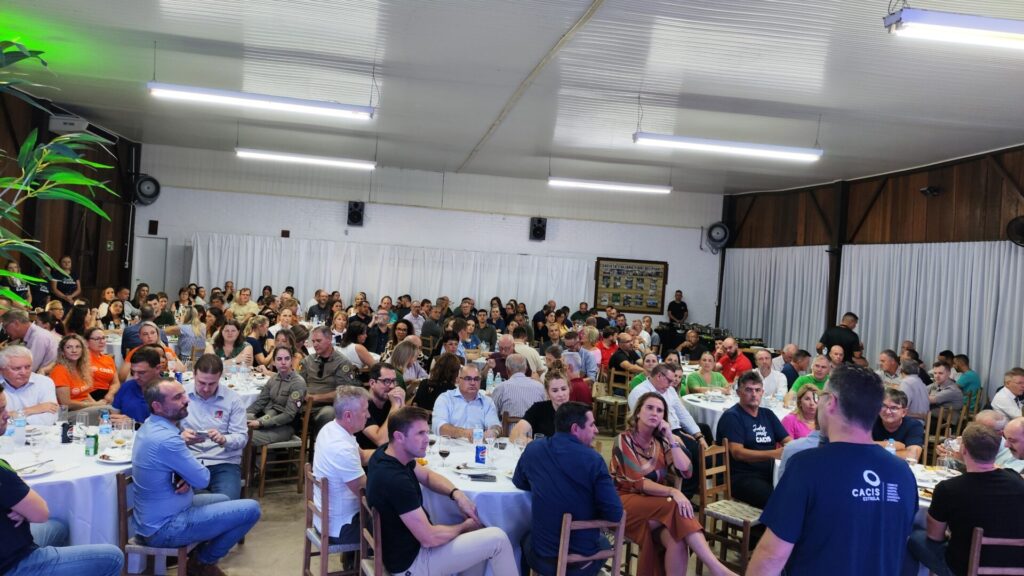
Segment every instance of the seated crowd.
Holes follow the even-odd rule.
[[[172,547],[201,541],[189,558],[189,574],[223,574],[217,564],[260,518],[259,503],[241,498],[242,458],[250,430],[253,447],[290,439],[306,403],[312,404],[313,474],[330,480],[330,543],[357,544],[361,491],[381,516],[384,566],[392,573],[518,573],[512,542],[500,528],[483,526],[473,501],[444,477],[415,462],[425,455],[431,434],[472,440],[476,430],[497,438],[511,419],[510,440],[525,445],[512,482],[532,495],[532,530],[520,541],[524,563],[541,575],[553,574],[564,511],[577,520],[623,521],[628,540],[639,544],[638,574],[683,574],[691,551],[712,574],[732,573],[714,554],[694,513],[695,464],[710,444],[729,440],[731,497],[763,511],[749,574],[842,574],[913,574],[919,561],[938,574],[962,574],[972,525],[1006,536],[1024,537],[1024,479],[1024,369],[1013,368],[984,411],[981,381],[965,355],[944,351],[927,370],[912,342],[880,354],[877,372],[866,368],[853,313],[823,334],[815,355],[788,343],[777,357],[762,349],[749,358],[732,338],[705,344],[693,329],[664,358],[649,316],[631,322],[609,305],[603,317],[583,303],[575,314],[551,300],[530,318],[523,303],[494,298],[482,309],[467,297],[453,310],[448,299],[382,298],[374,311],[363,292],[346,308],[339,294],[319,290],[303,305],[290,288],[276,296],[268,285],[254,302],[250,289],[183,287],[175,302],[141,284],[135,291],[107,289],[99,308],[73,298],[63,324],[8,301],[2,320],[0,432],[9,413],[21,413],[33,424],[53,424],[60,408],[138,425],[132,465],[137,496],[132,528],[144,544]],[[110,546],[61,547],[60,523],[49,522],[45,503],[0,460],[8,520],[1,523],[0,572],[70,574],[75,563],[91,566],[74,573],[119,574],[121,553]],[[904,460],[922,460],[926,421],[947,405],[958,416],[966,406],[977,416],[964,429],[962,450],[945,455],[963,463],[968,475],[937,487],[925,526],[913,530],[918,501],[915,480]],[[593,411],[595,388],[612,370],[626,373],[628,420],[615,439],[609,464],[591,446],[598,432]],[[739,400],[723,412],[714,430],[695,421],[681,398],[716,390]],[[221,379],[231,369],[270,376],[258,397],[249,407]],[[423,508],[423,489],[451,498],[464,518],[458,524],[435,524]],[[572,534],[570,552],[588,556],[610,545],[595,529]],[[962,504],[967,491],[991,493],[989,515]],[[123,361],[119,370],[107,348],[107,335],[120,334]],[[780,398],[791,412],[781,419],[763,404],[765,397]],[[601,562],[572,565],[571,574],[597,574]],[[671,320],[681,322],[688,313],[677,291]],[[192,371],[193,383],[184,388],[173,375]],[[68,568],[36,573],[38,561]],[[1017,510],[1013,522],[990,511]]]

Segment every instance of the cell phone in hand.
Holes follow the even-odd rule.
[[[184,485],[185,481],[177,472],[172,472],[172,485],[175,490],[179,489]]]
[[[194,432],[194,433],[196,437],[201,439],[205,439],[209,437],[209,433],[207,431],[203,430],[198,430]]]

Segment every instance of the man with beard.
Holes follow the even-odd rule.
[[[753,369],[751,362],[745,355],[740,352],[735,339],[730,337],[724,340],[722,345],[723,349],[723,354],[717,358],[717,362],[720,366],[720,370],[727,382],[733,383],[738,375],[744,373]]]

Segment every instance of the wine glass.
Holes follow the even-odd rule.
[[[45,447],[45,438],[43,434],[37,434],[29,437],[30,450],[34,456],[34,462],[40,462],[43,451]]]
[[[434,447],[438,440],[437,436],[432,434],[429,436],[428,455],[432,451]]]
[[[442,459],[442,467],[446,467],[446,459],[450,454],[450,447],[451,439],[447,437],[443,437],[440,441],[439,449],[438,453]]]

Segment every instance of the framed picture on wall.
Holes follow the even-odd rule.
[[[594,305],[601,309],[611,305],[616,307],[619,312],[659,315],[664,313],[666,284],[668,269],[667,262],[659,261],[629,260],[606,258],[597,258],[595,270],[595,286]]]

